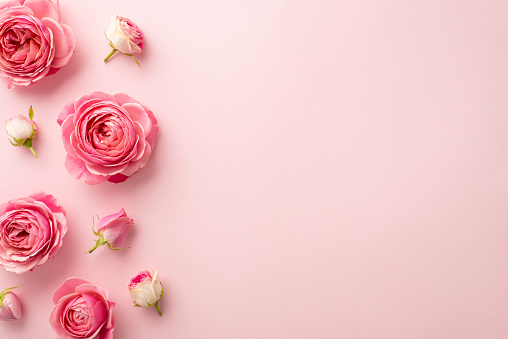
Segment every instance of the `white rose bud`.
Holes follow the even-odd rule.
[[[155,306],[160,316],[162,315],[159,307],[158,302],[163,296],[163,289],[162,284],[158,278],[157,272],[152,270],[146,270],[139,273],[133,278],[130,281],[128,286],[129,292],[133,300],[136,307],[150,307]]]
[[[133,56],[134,53],[142,54],[143,45],[143,33],[135,23],[129,19],[118,15],[111,19],[110,24],[105,34],[112,49],[111,53],[105,58],[105,62],[118,51],[133,58],[138,65],[140,65],[138,61]]]
[[[31,150],[35,157],[37,156],[32,146],[32,141],[36,136],[36,132],[37,128],[35,123],[33,120],[34,115],[32,107],[30,107],[29,114],[28,118],[24,116],[18,114],[11,118],[6,121],[6,131],[8,135],[8,139],[10,143],[14,146],[18,147],[25,146]]]

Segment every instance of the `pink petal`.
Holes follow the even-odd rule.
[[[51,65],[51,66],[55,68],[59,68],[65,66],[70,60],[74,53],[75,48],[76,44],[76,38],[73,31],[69,26],[64,24],[60,24],[63,30],[66,40],[68,44],[68,53],[62,56],[57,56],[56,53],[59,52],[58,49],[55,52],[55,56]]]
[[[129,113],[131,119],[140,123],[144,131],[145,135],[149,135],[152,127],[152,123],[148,115],[141,105],[136,103],[127,103],[121,106]]]
[[[45,18],[50,18],[60,22],[61,18],[61,15],[58,0],[55,1],[51,0],[25,0],[24,6],[31,8],[34,13],[34,16],[40,19]]]
[[[99,229],[110,223],[112,221],[120,217],[125,217],[127,216],[123,208],[118,212],[107,216],[106,216],[100,219],[98,227]]]
[[[79,278],[68,278],[65,282],[60,288],[56,290],[53,296],[53,300],[54,304],[57,304],[60,299],[66,295],[74,293],[77,287],[84,284],[91,284],[87,281]]]
[[[73,178],[82,180],[88,184],[92,185],[101,183],[107,180],[108,177],[95,175],[90,173],[86,168],[85,164],[82,160],[74,158],[68,155],[67,154],[65,162],[65,166],[69,173]]]
[[[66,119],[69,116],[75,113],[74,106],[74,102],[73,102],[65,106],[64,106],[64,107],[57,120],[57,122],[61,127],[62,125],[62,124]]]
[[[117,174],[108,178],[107,181],[115,183],[119,183],[123,182],[129,178],[128,176],[121,174]]]
[[[75,45],[75,38],[73,32],[69,27],[67,31],[64,30],[63,26],[56,21],[50,18],[43,18],[41,21],[46,27],[52,31],[53,35],[53,42],[55,49],[55,58],[61,58],[66,56],[70,53]],[[56,65],[52,65],[55,67],[60,67],[62,66]]]

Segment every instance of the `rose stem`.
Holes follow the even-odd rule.
[[[156,307],[156,308],[159,315],[160,316],[162,316],[162,314],[159,307],[158,302],[157,300],[154,306]]]
[[[104,60],[104,62],[107,62],[117,51],[117,49],[113,49]]]
[[[105,244],[106,244],[106,242],[102,236],[97,240],[97,241],[95,245],[90,249],[88,253],[92,253],[95,249]]]

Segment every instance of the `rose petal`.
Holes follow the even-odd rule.
[[[106,181],[107,177],[103,176],[95,175],[89,172],[86,167],[85,163],[81,159],[74,158],[67,154],[65,162],[65,166],[69,173],[73,178],[82,180],[89,184],[98,184]]]

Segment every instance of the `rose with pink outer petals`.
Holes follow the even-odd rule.
[[[74,52],[76,41],[73,31],[69,26],[61,23],[61,15],[58,0],[5,0],[0,2],[0,78],[9,89],[18,86],[28,86],[37,82],[46,76],[56,73],[59,69],[68,63]]]
[[[109,291],[94,285],[85,280],[77,278],[69,278],[65,282],[54,294],[53,299],[55,306],[50,315],[50,325],[57,334],[59,339],[90,338],[103,339],[112,339],[115,326],[113,316],[113,308],[115,303],[108,300]]]
[[[129,281],[128,289],[136,307],[150,307],[155,306],[159,316],[162,316],[158,303],[163,295],[163,287],[158,277],[157,271],[149,270],[141,271]]]
[[[16,199],[0,205],[0,264],[7,270],[18,274],[26,272],[47,262],[49,258],[55,255],[61,246],[65,235],[68,229],[65,210],[60,206],[54,196],[40,192],[27,197]]]
[[[97,91],[87,95],[81,96],[72,103],[64,107],[57,121],[62,127],[62,134],[63,142],[67,155],[65,165],[72,177],[82,180],[89,184],[97,184],[107,181],[118,183],[124,181],[146,165],[154,147],[159,128],[157,120],[150,109],[124,93],[116,93],[112,95]]]
[[[118,51],[133,58],[138,65],[140,65],[138,61],[132,57],[134,53],[142,54],[143,46],[143,33],[135,23],[129,19],[118,15],[111,19],[109,27],[105,33],[110,45],[113,49],[109,55],[103,60],[106,62]]]
[[[16,287],[8,288],[0,293],[0,320],[7,321],[11,321],[15,320],[20,319],[22,315],[21,304],[20,300],[16,294],[10,291],[20,286]]]
[[[133,226],[134,228],[134,223],[133,219],[128,218],[123,208],[122,208],[120,212],[104,217],[99,220],[98,231],[96,232],[93,226],[93,233],[99,238],[94,246],[89,251],[91,254],[96,248],[106,244],[111,250],[120,250],[119,246],[123,243],[128,233]]]

